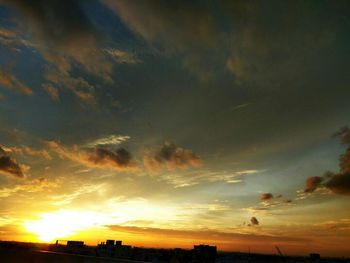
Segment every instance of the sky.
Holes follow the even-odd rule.
[[[348,1],[231,1],[85,0],[0,0],[0,240],[50,242],[60,239],[76,239],[94,245],[107,239],[117,239],[134,246],[189,248],[198,243],[217,245],[218,250],[267,253],[276,253],[275,245],[288,255],[303,255],[315,252],[331,256],[350,256],[350,116],[350,21]]]

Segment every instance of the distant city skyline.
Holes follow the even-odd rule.
[[[58,239],[81,240],[92,246],[111,237],[134,246],[191,248],[196,244],[216,245],[218,250],[246,252],[251,249],[258,253],[274,253],[278,245],[287,255],[308,255],[312,250],[327,256],[350,256],[350,77],[350,6],[348,1],[339,0],[329,1],[255,1],[205,0],[201,1],[115,0],[0,0],[0,240],[40,242],[54,242]]]

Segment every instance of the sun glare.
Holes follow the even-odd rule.
[[[101,204],[99,211],[67,210],[61,210],[53,212],[41,214],[38,219],[32,220],[28,220],[23,224],[26,231],[35,235],[39,241],[48,242],[54,241],[58,239],[66,239],[80,232],[96,227],[103,227],[107,225],[124,224],[130,221],[144,220],[148,221],[165,220],[169,217],[174,218],[177,210],[173,207],[164,208],[158,204],[150,204],[147,200],[139,199],[123,202],[117,200],[109,200],[106,204]],[[103,206],[103,212],[100,211]]]
[[[75,211],[57,211],[59,212],[41,214],[43,215],[40,219],[31,221],[27,221],[24,225],[27,231],[36,234],[39,241],[49,242],[61,238],[65,238],[74,234],[78,231],[82,230],[98,225],[101,220],[100,216],[96,214],[92,213],[88,213]]]

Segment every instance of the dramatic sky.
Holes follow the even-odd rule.
[[[278,245],[285,254],[305,254],[316,251],[324,255],[350,256],[350,129],[350,28],[350,1],[232,1],[82,0],[0,0],[0,240],[46,241],[70,238],[84,240],[90,245],[106,239],[120,239],[131,245],[151,247],[189,247],[197,243],[212,244],[223,250],[275,253],[274,245]]]

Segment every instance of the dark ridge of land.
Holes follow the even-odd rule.
[[[321,258],[319,254],[310,254],[310,257],[292,257],[281,255],[272,255],[256,254],[233,252],[216,252],[216,247],[203,245],[195,246],[193,250],[178,249],[160,249],[142,248],[119,245],[110,245],[102,243],[97,246],[74,246],[55,244],[32,243],[9,241],[0,241],[0,262],[5,263],[100,263],[165,263],[169,262],[174,263],[302,263],[350,263],[350,258]]]

